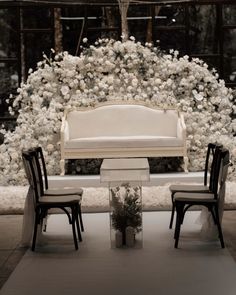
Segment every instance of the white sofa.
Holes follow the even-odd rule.
[[[61,159],[60,163],[62,176],[65,172],[65,159],[110,158],[137,157],[172,157],[179,156],[184,157],[184,170],[187,171],[188,162],[186,144],[186,128],[183,115],[174,109],[159,109],[140,104],[131,104],[123,103],[101,104],[96,107],[79,110],[66,111],[62,120],[61,133]]]

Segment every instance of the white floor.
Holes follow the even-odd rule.
[[[1,295],[45,294],[54,295],[64,294],[69,295],[90,295],[94,294],[99,295],[129,295],[171,295],[175,294],[182,295],[236,295],[236,264],[227,249],[221,249],[218,241],[202,241],[199,235],[199,226],[195,222],[199,212],[190,212],[187,216],[182,230],[180,242],[180,249],[174,249],[173,231],[168,229],[170,212],[149,212],[143,214],[143,236],[144,244],[142,249],[111,249],[109,237],[109,218],[108,213],[84,214],[84,220],[86,231],[83,235],[83,241],[80,245],[79,251],[74,250],[70,226],[67,225],[67,220],[60,215],[49,217],[48,232],[45,238],[46,243],[38,247],[35,253],[28,251],[1,291]]]

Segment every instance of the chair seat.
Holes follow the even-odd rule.
[[[180,201],[188,203],[195,202],[214,202],[217,200],[214,198],[214,194],[210,193],[195,193],[181,192],[177,192],[174,196],[174,201]]]
[[[207,192],[209,191],[209,187],[208,186],[199,184],[200,185],[182,184],[178,184],[174,185],[170,185],[169,189],[172,193],[181,192]]]
[[[56,196],[63,195],[78,195],[82,197],[79,199],[82,199],[83,190],[80,188],[49,188],[51,189],[47,189],[44,191],[44,195],[47,196],[51,196],[58,195]]]
[[[67,205],[64,203],[68,203],[69,204],[75,202],[79,202],[81,200],[81,196],[75,195],[69,195],[51,196],[46,196],[44,195],[39,198],[39,203],[42,204],[57,204],[62,203],[60,204]]]

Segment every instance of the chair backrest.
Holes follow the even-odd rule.
[[[43,177],[43,184],[44,190],[48,189],[48,181],[46,165],[43,153],[42,146],[41,148],[40,146],[33,149],[36,151],[38,159],[41,169],[41,173]]]
[[[220,157],[221,150],[223,147],[222,145],[214,144],[214,147],[212,143],[210,148],[212,155],[212,159],[210,167],[210,173],[209,186],[209,190],[214,193],[217,193],[217,188],[216,184],[218,180],[219,175],[220,163],[219,157]]]
[[[30,186],[33,186],[33,178],[31,172],[30,166],[29,163],[30,159],[30,155],[29,155],[28,151],[23,151],[22,154],[22,159],[24,168],[28,182]]]
[[[228,170],[229,164],[230,166],[229,152],[227,149],[224,153],[224,156],[221,162],[221,167],[219,179],[219,184],[218,199],[219,217],[221,221],[222,221],[224,205],[225,201],[226,183],[227,176]]]
[[[38,195],[41,196],[44,194],[44,186],[42,170],[44,173],[43,164],[41,167],[42,162],[41,159],[41,155],[38,154],[43,152],[42,151],[41,148],[37,148],[39,147],[32,149],[31,148],[30,153],[33,159],[33,165],[36,178],[37,185]],[[44,164],[45,166],[45,163],[43,159]],[[45,168],[46,170],[46,167]]]
[[[227,149],[223,148],[218,148],[220,149],[216,149],[214,157],[214,161],[212,169],[211,187],[213,192],[215,196],[215,198],[218,198],[219,196],[219,190],[220,192],[222,186],[224,185],[226,180],[229,163],[229,152]]]
[[[40,196],[40,188],[39,183],[37,179],[38,179],[36,168],[36,165],[35,158],[32,153],[32,151],[23,151],[22,154],[23,163],[26,174],[29,184],[33,190],[34,192],[33,196],[34,198],[34,205],[36,206]]]
[[[43,195],[45,190],[49,189],[48,188],[48,179],[47,174],[46,165],[44,157],[42,148],[39,145],[38,147],[32,148],[31,147],[28,151],[34,159],[35,167],[36,165],[37,177],[38,178],[37,180],[40,187],[40,194]]]
[[[229,151],[226,149],[222,149],[221,158],[221,164],[219,178],[219,196],[220,194],[221,196],[222,191],[224,188],[227,177],[228,172],[228,168],[230,164],[230,158]]]
[[[204,179],[204,185],[206,186],[208,185],[210,189],[211,180],[210,182],[209,180],[209,186],[208,183],[208,173],[210,169],[210,177],[211,179],[211,175],[214,159],[215,150],[221,148],[222,146],[222,145],[214,143],[209,143],[207,149],[206,159],[205,162]]]

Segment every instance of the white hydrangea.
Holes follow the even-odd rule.
[[[184,113],[187,130],[187,141],[189,160],[189,171],[196,171],[204,168],[205,151],[208,142],[221,142],[233,152],[231,161],[235,164],[236,154],[235,150],[236,142],[232,132],[236,132],[236,120],[232,120],[231,115],[236,113],[236,106],[232,104],[233,98],[232,90],[225,87],[224,81],[218,79],[218,75],[214,70],[210,71],[205,63],[197,58],[190,60],[188,56],[178,58],[178,52],[173,50],[168,54],[163,54],[149,44],[143,46],[140,42],[136,42],[133,37],[126,41],[117,41],[105,39],[99,39],[95,44],[85,48],[80,56],[73,56],[64,51],[53,58],[39,61],[37,71],[30,71],[27,81],[17,90],[18,94],[13,103],[12,113],[19,111],[16,130],[12,132],[3,129],[4,142],[0,147],[0,184],[22,184],[25,180],[21,157],[22,150],[39,145],[43,147],[49,174],[59,174],[60,148],[59,144],[61,121],[65,109],[93,106],[95,103],[108,100],[125,100],[149,102],[156,106],[163,107],[176,107]],[[236,172],[233,164],[230,168],[230,176],[235,178]],[[87,43],[87,37],[82,42]]]

